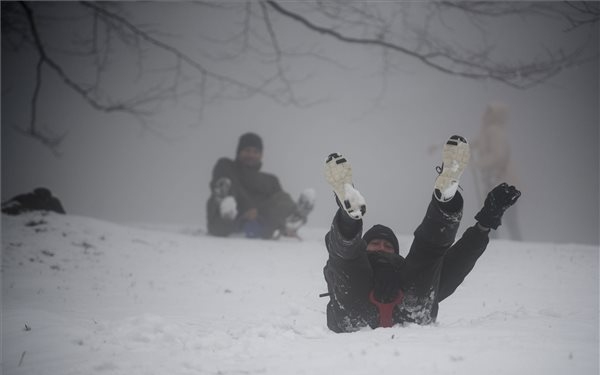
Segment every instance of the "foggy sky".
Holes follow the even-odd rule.
[[[510,111],[509,127],[512,156],[522,183],[523,195],[517,205],[524,238],[528,241],[598,244],[599,170],[598,61],[564,72],[546,84],[527,90],[519,90],[491,82],[478,82],[442,74],[407,59],[402,71],[382,80],[373,67],[379,61],[372,51],[331,42],[329,47],[344,61],[345,68],[310,63],[315,77],[299,86],[304,96],[327,100],[320,104],[304,108],[281,106],[266,98],[258,97],[240,101],[223,101],[210,105],[200,118],[197,112],[184,105],[164,109],[156,118],[158,128],[168,134],[168,138],[158,137],[144,130],[128,116],[106,114],[95,111],[56,80],[44,87],[40,123],[68,132],[58,158],[37,142],[16,132],[11,126],[29,121],[26,96],[32,88],[32,71],[35,61],[29,53],[2,54],[2,201],[38,186],[47,186],[60,198],[68,213],[124,223],[174,223],[204,227],[211,169],[220,156],[234,157],[238,136],[249,130],[262,135],[265,146],[263,170],[278,175],[283,186],[295,199],[306,186],[317,190],[317,204],[307,223],[311,227],[328,227],[337,206],[322,174],[325,157],[332,152],[343,153],[353,165],[356,186],[367,199],[366,227],[382,222],[402,234],[411,234],[424,216],[441,156],[426,152],[430,145],[443,143],[451,134],[461,134],[469,139],[477,135],[483,112],[489,102],[498,100],[507,104]],[[466,170],[461,182],[466,204],[461,232],[474,222],[473,217],[482,203],[476,194],[471,170]],[[525,30],[530,34],[544,35],[544,30]],[[241,64],[235,74],[242,74],[248,68]]]

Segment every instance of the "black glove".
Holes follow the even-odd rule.
[[[475,215],[475,219],[484,227],[496,229],[501,223],[501,219],[505,211],[517,201],[521,194],[521,192],[514,187],[504,183],[502,183],[489,192],[485,200],[483,208]]]

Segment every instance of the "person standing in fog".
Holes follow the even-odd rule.
[[[512,158],[511,153],[508,136],[508,121],[509,113],[508,108],[504,103],[498,102],[491,102],[487,107],[483,115],[481,128],[479,134],[471,143],[471,149],[474,151],[473,156],[473,166],[476,170],[476,179],[481,182],[483,191],[488,191],[501,182],[505,182],[511,185],[520,185]],[[518,222],[517,210],[512,208],[505,218],[505,225],[510,239],[521,241],[522,237],[521,229]]]
[[[293,200],[289,194],[283,190],[277,176],[261,171],[263,154],[263,142],[261,137],[255,133],[249,132],[240,136],[234,160],[224,157],[219,159],[213,169],[210,183],[211,193],[206,205],[208,233],[215,236],[228,236],[235,233],[241,233],[249,238],[277,239],[281,236],[298,237],[297,230],[307,222],[307,217],[314,207],[315,197],[314,189],[306,189],[302,192],[297,201]]]

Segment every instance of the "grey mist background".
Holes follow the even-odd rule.
[[[265,144],[263,170],[278,175],[285,190],[295,197],[307,186],[317,189],[317,206],[309,218],[308,226],[327,228],[337,206],[321,172],[326,156],[333,151],[344,154],[353,165],[355,185],[367,199],[366,227],[382,222],[402,234],[411,234],[424,215],[441,157],[440,152],[429,153],[431,145],[440,145],[452,134],[462,134],[468,139],[477,137],[485,107],[492,101],[500,101],[508,105],[511,157],[516,165],[523,193],[517,207],[525,241],[598,244],[599,174],[599,68],[597,59],[566,70],[538,86],[522,90],[489,80],[476,80],[445,74],[408,57],[398,57],[391,72],[382,74],[381,53],[377,48],[346,44],[308,31],[288,21],[276,19],[280,44],[304,46],[314,44],[315,51],[328,59],[288,58],[285,64],[296,79],[295,90],[307,105],[282,105],[265,96],[212,100],[199,112],[200,96],[189,95],[162,105],[144,126],[128,114],[97,111],[71,90],[55,75],[47,74],[39,95],[38,126],[65,135],[56,155],[46,146],[19,131],[30,121],[31,94],[34,89],[36,56],[30,48],[11,49],[3,39],[2,67],[2,201],[41,185],[49,188],[61,199],[68,213],[124,223],[160,223],[204,227],[211,169],[218,157],[233,157],[239,135],[250,130],[261,135]],[[132,19],[164,32],[162,37],[195,56],[218,55],[219,51],[205,48],[204,38],[218,38],[239,25],[239,17],[225,12],[212,13],[186,3],[131,3],[126,6]],[[581,33],[567,33],[549,23],[524,22],[519,17],[478,26],[488,30],[498,57],[528,60],[533,54],[531,46],[571,45]],[[107,85],[117,92],[127,93],[144,85],[145,75],[137,76],[130,49],[116,50],[108,67],[113,73]],[[474,173],[469,168],[460,182],[465,196],[463,231],[480,207],[482,197],[477,196]],[[262,76],[261,60],[248,57],[222,63],[222,73],[241,78]],[[56,46],[77,36],[81,29],[47,25],[41,37]],[[156,76],[162,55],[147,50],[141,63]],[[86,67],[65,59],[70,75],[92,78]],[[44,12],[67,18],[72,13],[69,3],[59,3]],[[598,57],[598,23],[594,25],[589,54]],[[463,41],[468,44],[472,35],[464,31]],[[460,39],[462,30],[454,29]],[[48,53],[60,53],[58,47]]]

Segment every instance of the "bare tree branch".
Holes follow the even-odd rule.
[[[40,128],[41,110],[48,79],[57,76],[66,88],[80,97],[93,109],[107,113],[124,113],[136,119],[143,129],[161,134],[149,124],[165,106],[192,99],[200,117],[208,105],[218,100],[242,100],[258,95],[283,105],[303,106],[317,103],[324,98],[302,98],[297,87],[309,81],[314,73],[297,62],[325,62],[337,68],[343,68],[344,61],[327,53],[332,41],[353,48],[361,47],[380,52],[379,71],[383,95],[386,77],[402,69],[405,57],[441,73],[476,80],[491,80],[519,89],[526,89],[546,82],[564,70],[599,57],[588,53],[585,37],[567,48],[540,48],[531,56],[516,62],[498,54],[488,23],[495,20],[540,18],[552,22],[558,32],[573,33],[597,32],[600,9],[598,2],[489,2],[485,1],[385,2],[330,0],[311,0],[296,2],[269,0],[225,2],[205,0],[170,4],[201,15],[209,12],[225,19],[227,27],[212,35],[206,27],[200,35],[173,35],[159,19],[153,27],[131,9],[161,7],[161,3],[95,2],[2,2],[2,33],[3,49],[16,55],[25,50],[35,52],[35,61],[30,61],[34,82],[28,99],[30,115],[28,126],[20,132],[36,139],[56,152],[66,134],[54,136]],[[451,38],[457,17],[471,25],[477,44]],[[56,37],[64,22],[75,24],[77,32],[70,33],[68,38]],[[290,26],[305,33],[309,41],[299,43],[288,35]],[[241,75],[235,67],[248,62],[254,67],[252,74]],[[191,48],[186,44],[186,37],[200,41]],[[414,20],[412,11],[419,14],[418,22]],[[125,73],[129,82],[120,82]],[[3,96],[11,91],[3,86]]]
[[[48,60],[48,59],[43,48],[40,48],[41,43],[37,29],[33,20],[33,15],[30,8],[25,3],[21,3],[24,9],[31,28],[31,33],[35,42],[39,49],[39,58],[36,67],[35,84],[31,99],[31,112],[30,125],[26,132],[28,134],[50,148],[56,155],[58,154],[56,148],[60,143],[66,134],[58,137],[45,134],[42,134],[37,128],[37,109],[40,91],[42,83],[42,72],[44,64],[48,64],[52,66],[52,62]]]
[[[582,63],[581,57],[581,51],[577,50],[570,54],[561,56],[549,55],[546,60],[526,65],[513,65],[496,63],[485,58],[485,55],[456,54],[453,50],[441,48],[424,51],[420,51],[396,44],[385,39],[385,34],[375,37],[356,37],[344,34],[330,27],[317,25],[301,15],[285,8],[277,2],[272,0],[264,0],[268,5],[281,14],[320,34],[326,35],[345,43],[379,47],[384,50],[393,51],[417,59],[425,65],[444,73],[474,79],[492,79],[516,88],[529,88],[555,75],[565,68]],[[483,14],[496,16],[510,14],[518,14],[530,8],[513,8],[492,12],[489,8],[487,3],[479,3],[461,2],[459,3],[445,3],[446,5]]]
[[[571,31],[578,28],[588,25],[598,23],[600,16],[600,3],[596,2],[587,1],[573,2],[568,1],[565,3],[574,10],[574,14],[563,13],[562,16],[567,19],[571,26],[567,31]]]

